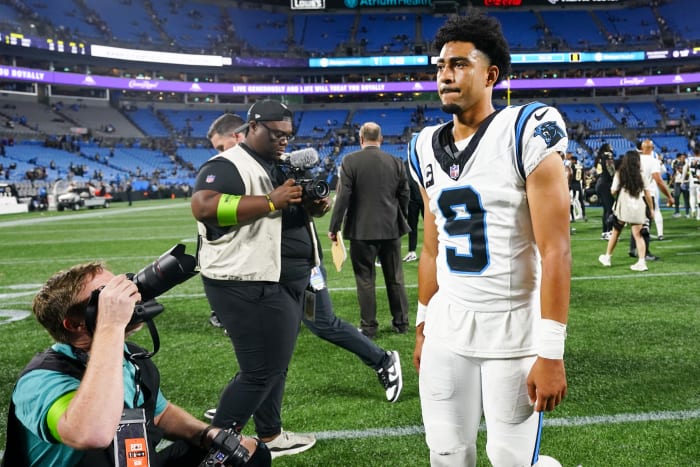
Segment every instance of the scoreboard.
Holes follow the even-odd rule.
[[[7,33],[0,32],[0,43],[6,45],[43,49],[48,51],[76,55],[88,55],[88,46],[83,42],[70,40],[66,41],[58,39],[35,37],[13,32]]]

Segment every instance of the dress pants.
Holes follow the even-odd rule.
[[[406,332],[408,325],[408,301],[404,283],[403,266],[401,258],[401,237],[393,239],[379,240],[350,240],[350,255],[356,282],[361,321],[360,326],[364,334],[370,337],[375,337],[377,333],[378,323],[376,316],[376,274],[375,259],[379,259],[387,291],[387,295],[391,312],[393,328],[398,332]]]

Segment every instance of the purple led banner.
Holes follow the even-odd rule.
[[[510,80],[510,89],[544,89],[567,88],[588,88],[611,87],[629,87],[691,84],[700,82],[700,73],[689,73],[691,74],[673,75],[641,76],[625,77],[593,78],[574,78],[544,79]],[[504,80],[495,88],[500,89],[508,89],[508,83]]]
[[[362,93],[431,92],[436,91],[436,83],[432,81],[407,82],[365,83],[297,84],[272,84],[187,82],[122,78],[48,71],[14,67],[0,66],[0,79],[35,82],[40,83],[125,90],[188,93],[219,94],[344,94]],[[537,89],[619,87],[631,87],[669,85],[684,85],[700,83],[700,72],[691,74],[625,77],[591,78],[579,78],[510,80],[510,89]],[[508,84],[505,80],[498,85],[496,89],[507,89]]]

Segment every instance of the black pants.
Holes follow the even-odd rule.
[[[601,205],[603,209],[602,226],[602,232],[610,232],[612,229],[612,224],[609,222],[610,216],[612,213],[612,208],[614,203],[614,199],[611,193],[611,185],[602,183],[596,185],[596,191],[599,197]]]
[[[347,322],[340,319],[334,313],[328,287],[316,292],[315,320],[302,319],[304,323],[313,334],[356,355],[364,364],[376,370],[380,368],[386,355],[385,351],[376,345],[373,341],[363,334],[357,331],[356,327]],[[328,278],[325,268],[321,266],[323,277]]]
[[[308,282],[308,276],[295,282],[286,284],[261,282],[214,281],[203,277],[204,289],[212,309],[216,310],[217,316],[227,331],[234,348],[240,370],[224,389],[212,425],[227,428],[235,425],[240,430],[253,415],[256,432],[259,437],[268,437],[281,432],[281,408],[288,366],[294,350],[302,315],[304,291]]]
[[[683,198],[686,216],[690,214],[690,194],[688,184],[674,183],[674,194],[673,192],[675,209],[674,211],[677,215],[680,213],[680,203],[681,195]]]
[[[408,301],[404,283],[401,255],[401,237],[395,239],[379,240],[359,240],[351,239],[350,246],[350,255],[355,276],[361,319],[360,326],[365,334],[372,337],[377,334],[378,322],[376,318],[376,274],[375,259],[379,257],[387,291],[387,295],[392,316],[392,326],[398,330],[405,331],[408,326]]]
[[[417,247],[418,229],[418,225],[419,217],[423,217],[423,211],[424,207],[422,203],[409,202],[407,218],[407,222],[411,230],[408,234],[408,251],[415,252]]]

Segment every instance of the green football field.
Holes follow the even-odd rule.
[[[546,416],[541,453],[557,457],[564,466],[700,466],[700,220],[671,217],[672,211],[665,209],[665,240],[652,242],[652,249],[662,260],[649,263],[649,272],[639,273],[628,270],[634,260],[627,256],[628,229],[623,234],[610,269],[598,265],[597,256],[604,252],[606,243],[600,240],[601,209],[588,208],[589,221],[574,223],[572,290],[566,357],[569,394],[557,410]],[[50,345],[51,340],[29,314],[33,295],[52,273],[80,262],[103,258],[114,272],[137,272],[178,242],[185,244],[189,253],[194,253],[196,228],[186,200],[137,201],[132,208],[117,202],[107,209],[0,216],[0,342],[0,451],[5,445],[7,406],[15,378],[33,354]],[[377,344],[400,352],[405,386],[398,402],[388,404],[374,372],[348,353],[316,337],[302,326],[294,359],[290,366],[283,410],[284,429],[317,434],[317,446],[302,454],[275,459],[276,466],[428,466],[428,452],[423,439],[416,373],[411,362],[414,336],[393,334],[381,277],[378,282],[380,332]],[[229,339],[208,323],[209,308],[198,276],[159,297],[166,310],[155,319],[162,345],[154,359],[162,371],[162,387],[167,397],[198,416],[216,404],[220,391],[237,369]],[[317,220],[329,272],[329,286],[337,315],[355,324],[360,321],[350,262],[338,274],[331,263],[326,219]],[[417,262],[404,265],[412,323],[415,318]],[[485,432],[479,438],[479,466],[489,465],[484,452]],[[148,332],[141,331],[134,340],[148,348],[153,348]]]

